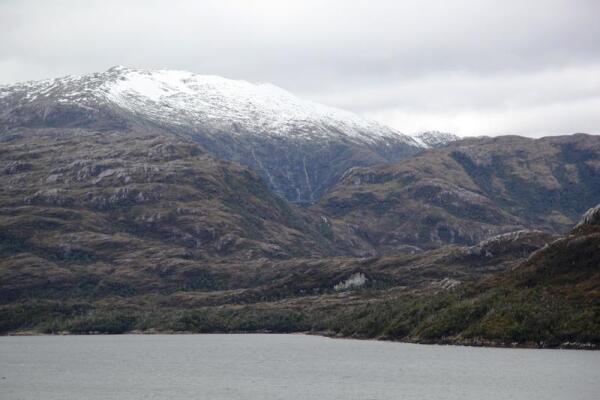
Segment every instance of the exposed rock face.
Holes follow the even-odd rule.
[[[600,225],[600,204],[596,206],[589,209],[582,217],[579,223],[575,227],[575,229],[584,227],[585,226],[591,226]]]
[[[519,137],[476,138],[459,141],[441,149],[431,150],[392,165],[351,169],[343,177],[320,201],[321,212],[332,216],[332,223],[340,235],[351,227],[362,240],[358,245],[370,251],[393,252],[398,246],[405,245],[430,248],[449,243],[472,245],[487,238],[500,234],[525,229],[541,229],[560,234],[569,229],[584,211],[600,201],[600,136],[578,134],[570,136],[541,138],[537,140]]]
[[[352,113],[302,100],[283,90],[268,84],[254,84],[179,71],[152,71],[115,67],[105,72],[82,76],[73,76],[43,81],[0,86],[0,132],[6,137],[20,128],[82,128],[101,131],[174,133],[187,140],[192,139],[218,158],[240,162],[258,172],[273,191],[294,202],[315,202],[349,167],[374,165],[398,160],[421,151],[427,144],[376,122],[358,117]],[[430,136],[427,142],[444,141],[445,137]]]

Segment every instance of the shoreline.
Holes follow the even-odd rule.
[[[354,340],[384,342],[426,345],[471,347],[517,349],[548,350],[580,350],[595,351],[600,350],[600,346],[590,343],[566,342],[559,345],[547,345],[543,343],[529,342],[513,342],[509,343],[479,339],[447,338],[437,341],[425,341],[407,338],[400,339],[388,337],[377,337],[345,336],[336,334],[333,332],[316,332],[312,331],[296,332],[251,331],[207,332],[179,331],[162,331],[148,330],[146,331],[132,331],[120,333],[109,333],[99,332],[77,333],[66,332],[48,333],[42,333],[34,331],[25,331],[9,332],[0,334],[0,337],[19,337],[42,336],[103,336],[138,335],[174,335],[248,335],[257,334],[271,335],[275,334],[286,335],[295,335],[314,336],[332,339]]]

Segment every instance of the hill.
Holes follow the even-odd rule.
[[[534,139],[512,136],[467,139],[450,144],[444,148],[431,150],[394,164],[350,169],[338,183],[323,196],[318,206],[323,214],[330,216],[335,233],[354,232],[363,239],[357,244],[365,254],[392,253],[402,249],[411,248],[416,251],[453,243],[472,245],[491,236],[521,229],[541,229],[557,233],[565,233],[586,209],[596,204],[600,199],[600,136],[579,134],[568,136]]]
[[[484,278],[480,281],[450,292],[427,298],[414,299],[400,298],[353,310],[336,321],[334,330],[342,334],[397,339],[429,343],[453,343],[477,345],[522,345],[535,347],[600,348],[600,205],[589,210],[579,224],[566,235],[537,250],[524,260],[516,263],[506,272]]]

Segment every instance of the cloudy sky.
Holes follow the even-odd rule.
[[[275,0],[133,1],[56,0],[52,1],[0,0],[0,84],[66,75],[102,71],[118,64],[134,67],[180,69],[232,78],[273,83],[305,98],[355,111],[408,132],[435,129],[469,135],[512,133],[533,136],[578,132],[600,133],[600,0],[486,0],[294,1]]]

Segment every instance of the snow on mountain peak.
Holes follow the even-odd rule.
[[[93,109],[105,105],[125,110],[153,122],[216,134],[223,132],[239,135],[246,134],[276,137],[280,136],[311,139],[344,138],[368,143],[380,140],[401,142],[417,147],[429,147],[426,143],[377,122],[343,110],[300,99],[289,92],[270,84],[228,79],[212,75],[202,75],[176,70],[148,70],[124,67],[119,65],[111,68],[104,72],[78,76],[74,75],[65,77],[34,82],[28,82],[0,87],[0,100],[15,94],[19,104],[29,103],[39,99]]]
[[[103,88],[108,99],[122,107],[162,122],[186,125],[207,124],[217,129],[240,133],[257,132],[274,136],[328,136],[334,131],[339,135],[354,137],[369,141],[382,136],[400,138],[408,142],[413,142],[411,138],[374,121],[368,120],[346,111],[303,100],[284,90],[273,85],[262,83],[256,84],[241,80],[233,80],[211,75],[199,75],[184,71],[164,70],[143,70],[118,67],[107,71],[115,75]]]

